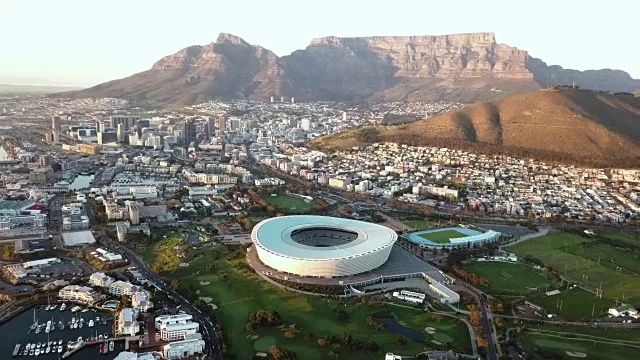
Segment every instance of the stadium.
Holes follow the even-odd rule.
[[[477,246],[488,243],[493,242],[498,240],[501,234],[499,232],[477,228],[471,228],[467,226],[458,226],[456,227],[451,227],[428,230],[414,232],[406,235],[409,241],[421,247],[430,248],[451,248],[467,246]]]
[[[371,271],[385,264],[397,239],[397,234],[389,228],[376,224],[347,219],[322,216],[299,215],[278,217],[265,220],[255,226],[251,235],[255,250],[261,263],[278,272],[305,277],[317,277],[330,278],[351,276]]]

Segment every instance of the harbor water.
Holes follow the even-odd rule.
[[[69,186],[69,189],[74,191],[78,190],[89,189],[90,185],[94,178],[94,175],[78,175]]]
[[[68,341],[76,342],[80,336],[84,339],[106,335],[112,337],[113,314],[107,312],[90,310],[71,312],[72,304],[67,304],[65,311],[60,311],[60,304],[53,310],[47,311],[45,306],[38,306],[27,310],[0,326],[0,359],[22,358],[27,359],[41,358],[46,359],[60,359],[67,350]],[[106,354],[99,353],[100,345],[88,345],[67,358],[72,360],[113,359],[124,349],[124,341],[114,342],[114,350]],[[12,357],[16,345],[20,343],[22,350],[28,344],[46,343],[51,340],[57,342],[62,339],[63,349],[62,353],[52,351],[48,353],[42,353],[38,356],[32,355],[23,355]],[[78,321],[82,320],[83,326],[75,329],[71,326],[73,317]],[[55,324],[55,329],[47,334],[45,330],[48,320]],[[38,333],[31,327],[34,322],[34,313],[37,324],[44,324]],[[89,328],[89,320],[94,320],[94,326]],[[64,329],[61,329],[60,322],[64,323]],[[46,349],[46,345],[39,349]]]

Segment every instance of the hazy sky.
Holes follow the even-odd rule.
[[[228,32],[269,49],[282,56],[307,45],[311,38],[331,35],[342,36],[393,35],[431,35],[468,32],[495,32],[497,41],[523,49],[548,63],[576,69],[617,68],[630,72],[635,78],[640,78],[640,52],[636,40],[640,3],[632,0],[552,0],[525,1],[511,0],[455,0],[445,1],[423,0],[316,0],[281,1],[275,0],[182,0],[178,1],[116,0],[0,0],[0,83],[91,85],[148,69],[158,59],[190,45],[212,43],[220,32]]]

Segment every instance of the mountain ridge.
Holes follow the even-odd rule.
[[[441,35],[350,37],[329,36],[312,39],[306,48],[281,57],[263,47],[251,45],[240,37],[222,32],[215,42],[205,45],[193,45],[158,60],[150,69],[122,79],[114,80],[84,90],[62,94],[73,97],[116,97],[188,105],[214,98],[242,98],[265,101],[271,96],[293,97],[303,100],[328,100],[351,101],[373,100],[392,101],[450,101],[475,102],[546,87],[551,84],[572,84],[592,89],[630,92],[640,89],[640,82],[624,71],[607,69],[583,71],[567,69],[554,65],[550,66],[521,49],[497,42],[493,32]]]
[[[470,105],[454,111],[405,125],[389,127],[367,127],[319,138],[312,142],[311,146],[328,150],[381,142],[393,142],[410,145],[451,147],[486,153],[495,153],[543,159],[611,166],[614,164],[632,166],[640,159],[640,98],[628,95],[615,95],[583,90],[542,90]]]

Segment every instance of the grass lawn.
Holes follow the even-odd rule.
[[[430,228],[430,224],[428,220],[402,220],[402,223],[409,227],[410,227],[416,230],[421,230],[428,229]],[[430,223],[433,224],[433,223],[434,222]]]
[[[310,212],[313,208],[313,203],[308,203],[301,198],[295,196],[279,194],[280,195],[274,196],[267,195],[263,197],[264,200],[283,212],[290,214],[299,213],[306,213]]]
[[[640,301],[640,264],[639,253],[626,249],[618,248],[592,239],[569,233],[553,232],[545,236],[528,240],[507,248],[507,251],[514,253],[520,257],[530,256],[538,259],[560,271],[562,275],[575,281],[583,283],[584,287],[595,290],[602,282],[603,296],[610,299],[620,298],[624,296],[632,303]]]
[[[434,233],[419,234],[418,236],[427,240],[429,240],[434,243],[442,244],[449,243],[451,238],[456,238],[467,237],[467,235],[455,230],[443,230],[445,231],[432,232]]]
[[[174,272],[171,277],[187,283],[203,297],[211,297],[219,310],[219,315],[232,358],[247,359],[257,351],[266,351],[274,344],[297,353],[300,359],[326,359],[333,346],[320,347],[317,343],[318,338],[327,335],[339,336],[346,331],[357,341],[374,341],[382,348],[377,355],[349,349],[341,345],[335,350],[345,359],[368,359],[380,357],[386,352],[411,355],[430,349],[446,349],[430,342],[426,344],[411,341],[405,346],[396,345],[396,335],[383,331],[377,331],[367,324],[367,317],[379,311],[390,311],[406,326],[423,331],[426,326],[436,328],[433,338],[460,352],[470,353],[470,340],[465,324],[455,319],[435,319],[420,310],[381,304],[370,305],[354,300],[333,300],[290,292],[270,285],[256,275],[242,268],[246,263],[243,257],[227,261],[225,249],[221,246],[191,263],[188,268],[181,268]],[[261,329],[254,333],[249,332],[244,328],[249,315],[258,310],[276,310],[286,324],[295,323],[297,328],[294,338],[285,337],[285,331],[289,328]],[[338,322],[336,312],[341,309],[347,313],[347,320],[343,323]],[[311,334],[311,340],[304,340],[306,334]],[[257,335],[257,340],[250,335]]]
[[[470,273],[489,279],[489,288],[487,289],[489,293],[495,293],[515,295],[522,294],[526,294],[536,289],[543,288],[552,284],[548,276],[544,271],[535,269],[533,266],[520,263],[512,263],[493,261],[474,261],[463,266],[464,269]]]
[[[609,308],[615,306],[615,301],[605,298],[597,298],[593,293],[577,287],[572,289],[560,292],[560,294],[549,296],[544,295],[540,297],[530,300],[534,304],[544,307],[549,312],[563,317],[570,320],[586,320],[592,318],[592,310],[595,318],[606,314]],[[559,308],[561,302],[563,308]]]
[[[585,354],[587,359],[626,360],[637,359],[637,353],[640,349],[640,343],[638,335],[629,335],[640,333],[636,331],[607,329],[596,329],[572,327],[573,328],[546,327],[540,328],[536,326],[517,335],[517,341],[525,350],[531,359],[576,359]]]
[[[167,238],[156,242],[152,244],[148,247],[140,254],[148,264],[153,268],[156,263],[162,269],[161,272],[167,272],[172,271],[178,268],[180,263],[184,261],[184,260],[178,257],[178,253],[174,247],[184,244],[183,240],[184,238],[182,234],[178,232],[172,232],[167,234]]]

